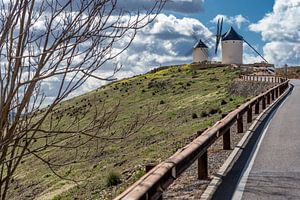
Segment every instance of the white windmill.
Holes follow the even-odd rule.
[[[235,31],[233,27],[230,28],[226,33],[222,34],[223,21],[223,17],[221,20],[219,18],[217,25],[216,43],[215,54],[217,54],[218,48],[221,40],[222,46],[222,63],[225,64],[243,64],[243,42],[244,42],[253,50],[267,63],[268,63],[266,59],[251,45],[240,35]]]
[[[202,62],[208,61],[209,58],[208,47],[204,42],[200,39],[196,44],[193,49],[193,61],[194,63],[199,62],[201,63]]]

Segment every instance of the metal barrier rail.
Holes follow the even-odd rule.
[[[163,191],[165,191],[177,177],[181,174],[198,159],[198,179],[206,179],[208,176],[208,159],[207,150],[217,139],[223,136],[223,149],[227,150],[231,148],[230,134],[230,129],[235,122],[237,122],[237,133],[243,133],[243,118],[246,112],[247,122],[251,123],[253,119],[252,116],[254,108],[255,114],[259,114],[269,104],[283,94],[288,87],[289,80],[279,84],[242,105],[202,133],[199,137],[183,148],[179,150],[173,155],[161,163],[156,166],[116,198],[114,200],[152,200],[161,199]]]

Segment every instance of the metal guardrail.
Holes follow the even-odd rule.
[[[289,80],[287,80],[279,84],[242,105],[238,108],[230,113],[224,118],[216,123],[205,131],[197,138],[189,144],[161,163],[156,166],[116,198],[114,200],[152,200],[161,199],[163,193],[171,184],[177,178],[198,159],[198,179],[206,179],[208,176],[208,159],[207,150],[217,139],[223,136],[223,149],[227,150],[231,148],[230,139],[230,129],[237,121],[237,133],[243,133],[243,118],[246,112],[247,123],[252,123],[253,108],[255,114],[259,114],[269,104],[283,94],[288,87]]]

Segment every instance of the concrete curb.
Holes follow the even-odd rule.
[[[243,137],[233,150],[225,162],[219,170],[218,173],[213,176],[213,178],[201,197],[200,200],[211,200],[215,192],[222,181],[222,177],[226,176],[226,175],[230,170],[237,159],[243,150],[243,147],[245,147],[248,141],[251,137],[253,133],[257,128],[262,120],[267,114],[270,111],[279,103],[281,102],[281,100],[287,96],[293,87],[289,84],[289,88],[278,98],[271,104],[267,106],[267,108],[261,112],[253,122]]]

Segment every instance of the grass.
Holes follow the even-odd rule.
[[[72,112],[82,112],[89,111],[82,115],[83,122],[79,125],[85,125],[92,118],[93,110],[104,102],[108,109],[120,102],[118,119],[114,127],[115,130],[119,130],[135,116],[144,116],[147,109],[151,106],[155,108],[154,113],[156,118],[144,126],[136,133],[122,140],[103,141],[98,142],[105,147],[103,151],[92,151],[91,160],[87,162],[73,164],[72,168],[64,167],[56,167],[57,172],[67,175],[71,178],[82,178],[89,177],[76,186],[53,198],[66,199],[111,199],[144,174],[143,166],[148,163],[158,163],[170,156],[193,139],[197,131],[202,130],[213,124],[225,114],[229,112],[245,101],[245,97],[233,95],[228,92],[228,86],[239,75],[239,71],[227,67],[202,70],[192,70],[188,64],[181,67],[171,67],[115,82],[88,93],[66,101],[56,108],[55,112],[63,110],[62,127],[70,124]],[[19,168],[15,177],[15,181],[10,192],[10,199],[29,199],[40,194],[48,188],[53,187],[60,179],[51,173],[47,166],[33,157],[28,157]],[[44,153],[43,157],[52,157],[58,160],[70,160],[70,152],[52,148]],[[112,187],[108,187],[108,182],[106,176],[111,171],[121,172],[119,178],[122,183]],[[80,152],[87,152],[91,150],[92,145],[81,147]],[[107,131],[103,133],[104,137],[108,135]]]

